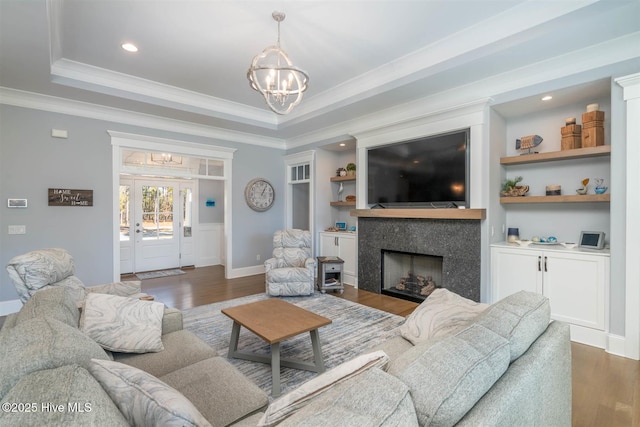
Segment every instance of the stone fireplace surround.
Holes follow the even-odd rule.
[[[382,249],[439,256],[443,256],[443,276],[442,283],[438,285],[471,300],[480,302],[481,272],[481,221],[476,219],[409,218],[359,215],[352,211],[352,215],[358,216],[358,288],[381,294],[381,275]]]

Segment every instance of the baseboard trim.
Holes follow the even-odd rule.
[[[607,339],[607,346],[606,351],[611,354],[619,356],[626,357],[625,346],[625,337],[623,336],[608,334]]]
[[[576,325],[570,325],[571,339],[572,341],[584,344],[603,349],[607,349],[607,334],[603,331],[593,329]]]
[[[230,269],[227,273],[227,278],[231,279],[232,278],[236,278],[243,277],[260,274],[264,274],[264,265],[261,264],[256,266],[233,269]]]
[[[14,300],[4,301],[0,301],[0,316],[6,316],[6,315],[18,312],[22,307],[22,302],[18,299]]]

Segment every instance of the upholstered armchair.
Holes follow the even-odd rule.
[[[94,292],[133,297],[138,298],[145,295],[141,293],[141,281],[134,281],[118,282],[96,286],[86,287],[80,279],[75,276],[75,266],[73,258],[66,249],[54,248],[40,249],[12,258],[6,268],[7,272],[17,291],[23,304],[37,291],[56,286],[63,286],[69,289],[74,300],[80,304],[88,292]]]
[[[265,261],[265,271],[266,293],[272,296],[286,296],[309,295],[314,293],[314,277],[316,264],[315,259],[311,257],[311,235],[308,230],[292,229],[275,231],[273,238],[273,257]]]

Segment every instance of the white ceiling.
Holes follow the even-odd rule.
[[[585,0],[541,1],[537,0],[317,1],[76,0],[0,0],[0,102],[20,104],[13,100],[25,95],[40,94],[150,115],[251,137],[288,141],[313,137],[338,138],[348,134],[348,121],[466,86],[470,100],[488,97],[511,100],[519,88],[622,63],[640,66],[640,0]],[[281,45],[296,64],[310,73],[310,85],[301,104],[288,116],[278,116],[269,110],[259,94],[251,89],[245,75],[253,56],[276,41],[277,25],[270,16],[275,9],[288,15],[281,25]],[[129,54],[119,47],[126,40],[138,45],[139,53]]]

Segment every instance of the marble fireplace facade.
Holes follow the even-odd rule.
[[[443,219],[359,217],[358,222],[358,288],[377,293],[381,293],[382,250],[386,250],[428,255],[442,257],[442,282],[437,285],[469,299],[479,302],[481,289],[481,225],[479,220],[467,219]]]

